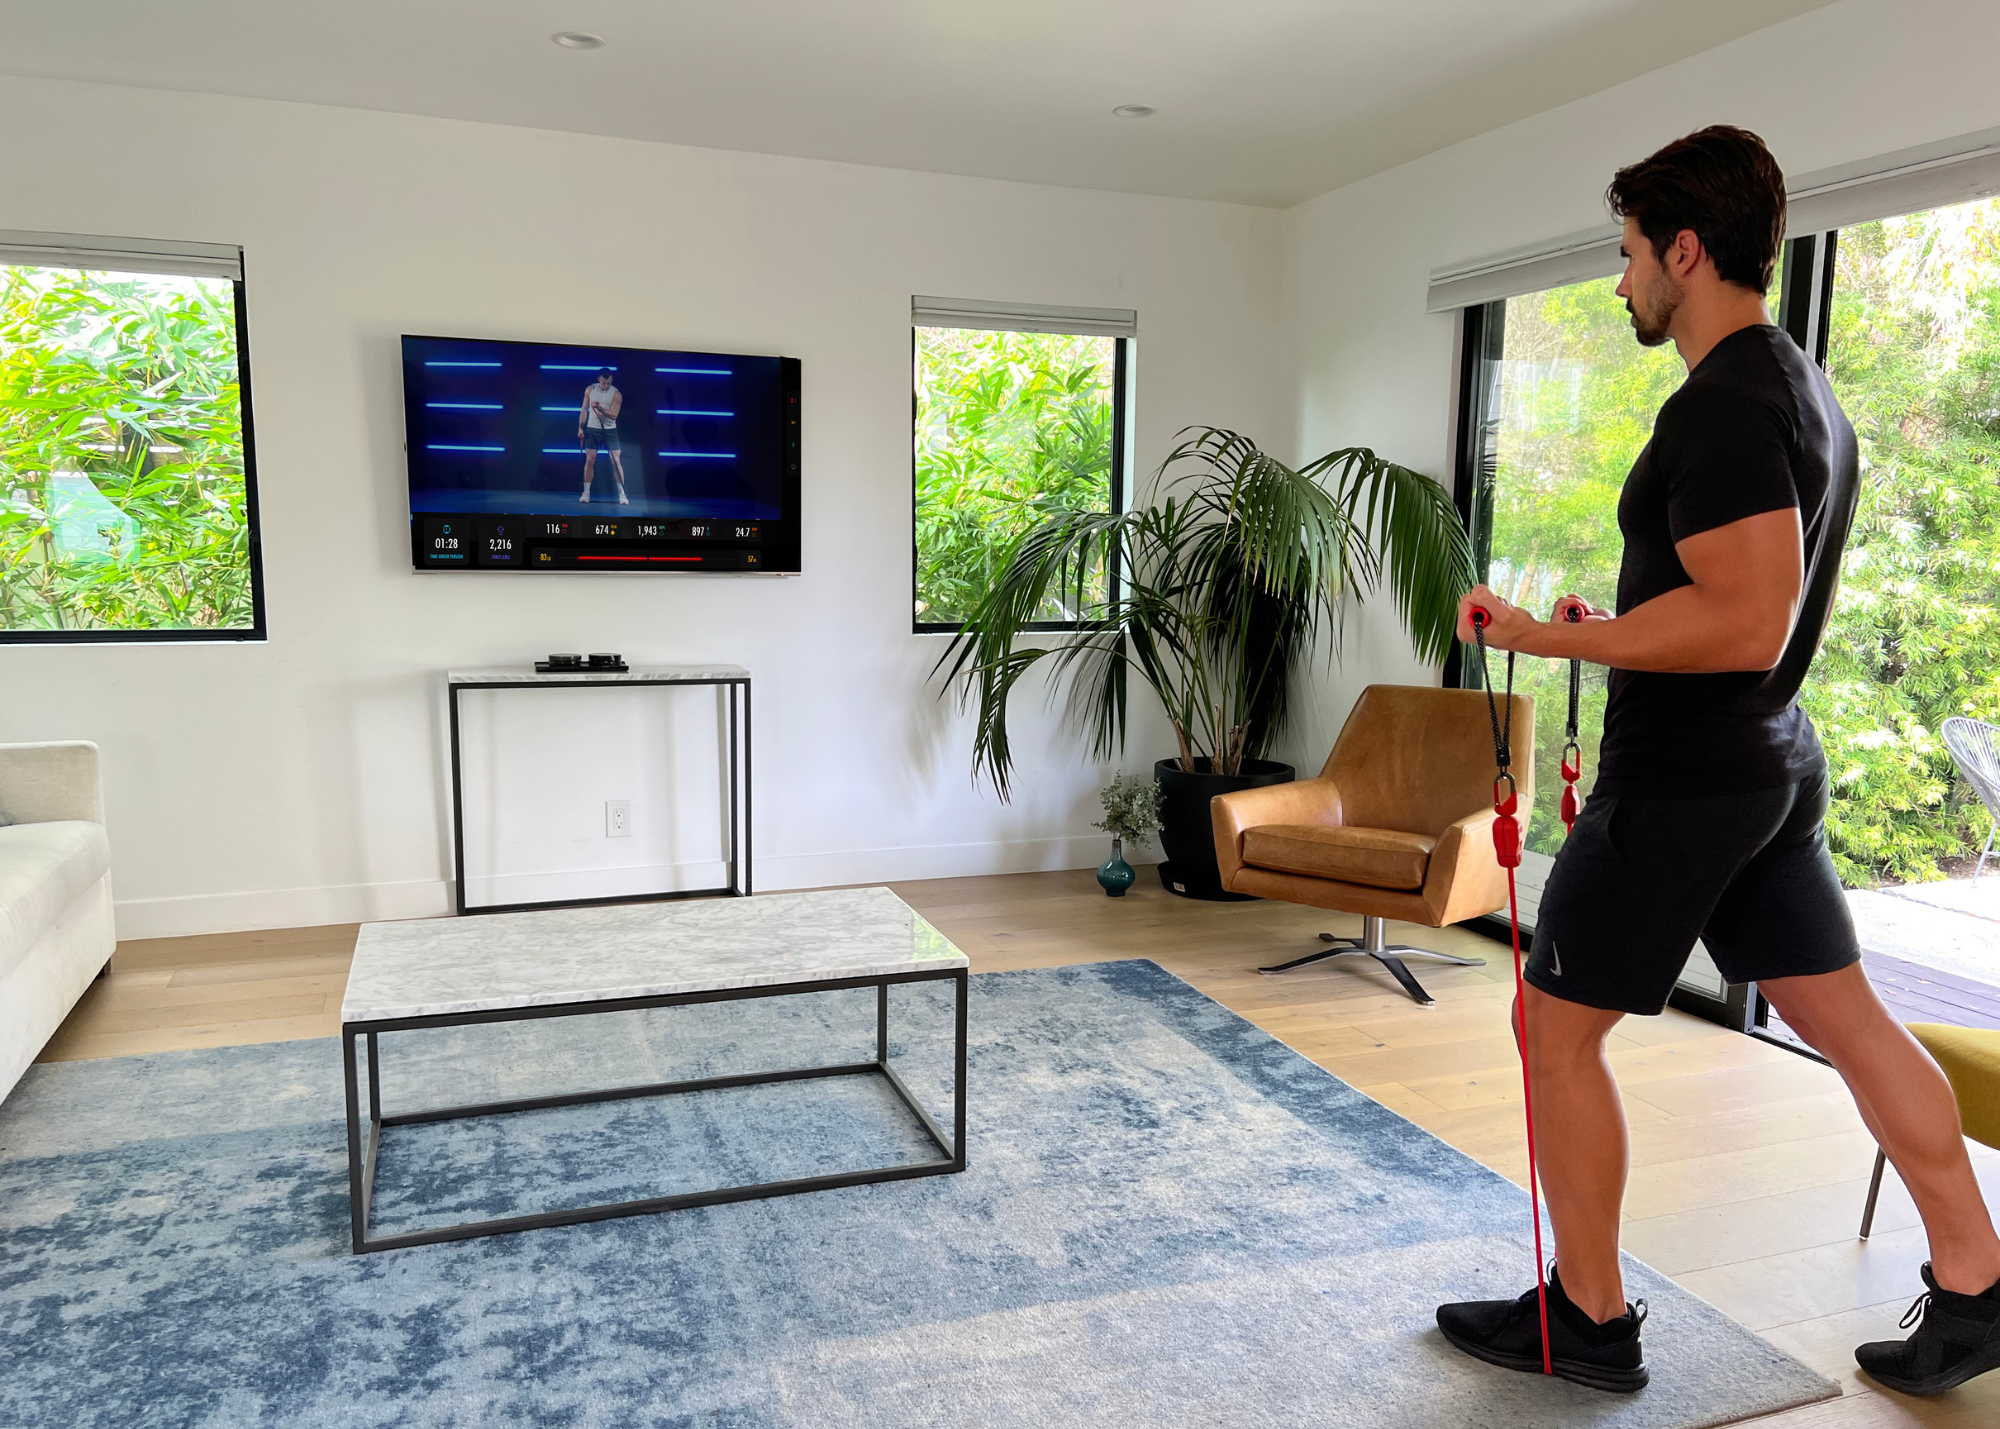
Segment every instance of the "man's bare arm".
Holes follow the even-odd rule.
[[[1789,508],[1747,518],[1682,540],[1674,548],[1693,584],[1669,591],[1619,617],[1549,623],[1503,601],[1482,585],[1461,601],[1460,639],[1472,640],[1468,610],[1476,603],[1494,615],[1485,635],[1491,647],[1553,658],[1574,658],[1628,670],[1682,673],[1770,670],[1782,657],[1798,613],[1803,587],[1803,543],[1799,511]]]

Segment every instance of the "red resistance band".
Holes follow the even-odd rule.
[[[1497,862],[1507,870],[1509,920],[1516,991],[1517,1045],[1521,1055],[1524,1110],[1544,1375],[1553,1375],[1549,1336],[1545,1257],[1543,1247],[1531,1078],[1528,1057],[1528,1029],[1515,870],[1520,866],[1523,839],[1517,785],[1511,770],[1511,729],[1514,652],[1507,652],[1507,716],[1503,725],[1493,693],[1484,632],[1492,617],[1487,610],[1475,606],[1470,612],[1492,724],[1497,770],[1494,786],[1495,819],[1492,830]],[[1560,770],[1565,785],[1560,812],[1567,832],[1572,830],[1581,805],[1576,783],[1581,773],[1581,753],[1578,737],[1580,690],[1580,662],[1571,661],[1568,720]],[[1572,606],[1565,615],[1572,623],[1580,618],[1580,612]]]

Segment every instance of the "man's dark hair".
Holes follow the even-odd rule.
[[[1713,261],[1719,278],[1762,294],[1768,291],[1785,226],[1786,202],[1783,173],[1759,136],[1735,126],[1714,125],[1672,142],[1644,160],[1616,172],[1605,197],[1614,216],[1633,219],[1661,259],[1681,231],[1692,229]]]
[[[609,367],[599,369],[598,375],[599,378],[611,377],[615,374]]]

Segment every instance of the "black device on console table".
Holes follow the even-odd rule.
[[[417,570],[711,572],[797,573],[800,569],[800,361],[791,358],[413,336],[402,338],[412,553]]]
[[[593,653],[587,656],[571,653],[556,653],[536,662],[534,668],[537,673],[604,673],[629,672],[630,667],[617,652],[607,653]]]

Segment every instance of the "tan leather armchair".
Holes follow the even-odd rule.
[[[1363,934],[1359,939],[1319,935],[1330,947],[1259,971],[1273,974],[1326,958],[1355,954],[1372,955],[1422,1005],[1434,1003],[1399,956],[1411,952],[1461,965],[1481,965],[1482,961],[1386,943],[1386,919],[1439,927],[1505,908],[1508,890],[1492,844],[1494,752],[1487,698],[1483,691],[1376,685],[1362,691],[1319,777],[1218,796],[1211,805],[1222,886],[1230,891],[1363,915]],[[1534,707],[1531,697],[1514,695],[1511,737],[1524,831],[1533,800]]]

